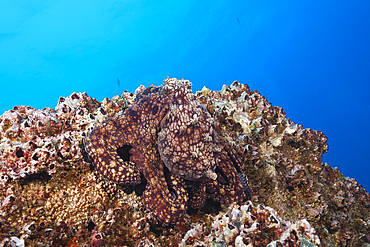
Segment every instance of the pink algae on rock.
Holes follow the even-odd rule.
[[[222,208],[210,195],[205,206],[197,211],[190,211],[173,226],[164,226],[145,209],[142,199],[140,186],[123,189],[101,177],[92,167],[84,151],[84,138],[95,125],[124,110],[133,102],[135,94],[127,92],[100,102],[83,93],[74,93],[67,97],[61,97],[55,109],[46,108],[39,110],[24,106],[17,106],[0,116],[0,246],[37,246],[41,245],[56,246],[366,246],[370,244],[370,196],[362,186],[322,161],[322,154],[328,151],[327,139],[322,132],[304,128],[288,119],[282,108],[273,106],[257,91],[250,91],[247,85],[235,82],[228,86],[224,86],[221,91],[212,91],[206,88],[196,94],[197,100],[204,104],[215,121],[217,132],[231,142],[242,159],[253,193],[252,200]]]

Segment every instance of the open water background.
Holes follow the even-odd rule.
[[[119,94],[124,90],[133,91],[140,85],[159,85],[168,76],[192,80],[194,92],[205,86],[213,90],[220,90],[223,84],[230,84],[235,80],[249,85],[252,90],[258,90],[274,105],[281,105],[291,120],[306,127],[322,131],[329,139],[329,151],[322,160],[339,169],[346,176],[353,177],[369,191],[370,187],[369,145],[370,93],[370,0],[346,1],[342,0],[280,1],[235,1],[215,0],[211,2],[190,0],[186,1],[110,0],[102,1],[80,0],[0,0],[0,114],[16,105],[28,105],[36,108],[55,107],[60,96],[67,96],[74,92],[85,92],[99,100]]]

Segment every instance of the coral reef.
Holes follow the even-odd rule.
[[[250,201],[234,203],[227,207],[217,203],[212,195],[208,195],[205,205],[198,210],[190,209],[173,225],[165,226],[145,206],[142,195],[144,187],[140,185],[124,188],[103,178],[90,163],[84,150],[84,139],[92,129],[108,119],[121,114],[134,103],[135,97],[146,89],[142,87],[134,93],[125,92],[121,95],[99,102],[84,93],[75,93],[65,98],[61,97],[55,109],[46,108],[39,110],[24,106],[17,106],[0,116],[0,246],[302,246],[370,246],[370,196],[362,186],[322,161],[322,154],[328,151],[327,139],[321,132],[307,129],[289,120],[281,108],[272,106],[258,91],[251,92],[247,85],[235,82],[228,86],[224,86],[221,91],[212,91],[206,88],[194,95],[205,107],[214,119],[214,127],[218,135],[222,137],[235,155],[240,157],[254,194]],[[200,186],[197,181],[190,181],[185,184],[192,199],[204,193],[205,185]],[[198,199],[188,201],[196,207]],[[241,184],[246,182],[239,177]]]

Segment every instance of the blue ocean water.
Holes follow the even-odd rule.
[[[223,84],[230,84],[235,80],[249,85],[252,90],[258,90],[274,105],[280,105],[292,121],[322,132],[329,138],[329,151],[322,160],[339,169],[346,176],[353,177],[369,191],[370,183],[368,176],[370,172],[368,147],[370,111],[370,1],[319,0],[305,1],[235,1],[215,0],[210,3],[198,1],[172,1],[108,0],[104,1],[40,0],[5,0],[0,2],[0,114],[16,105],[28,105],[36,108],[55,107],[60,96],[67,96],[74,92],[85,92],[99,100],[119,94],[124,90],[133,91],[140,85],[158,85],[168,76],[192,80],[194,92],[205,86],[213,90],[220,90]]]

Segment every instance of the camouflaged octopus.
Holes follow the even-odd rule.
[[[127,109],[122,113],[105,121],[94,129],[85,140],[86,150],[96,170],[105,178],[116,183],[126,185],[136,185],[142,183],[141,172],[147,181],[144,193],[144,202],[149,210],[161,221],[166,224],[175,223],[186,212],[187,207],[200,208],[205,204],[207,190],[219,201],[227,205],[233,202],[240,202],[251,196],[251,194],[241,161],[228,143],[216,134],[214,120],[203,106],[197,101],[192,93],[191,82],[168,77],[160,87],[151,86],[138,93],[132,106]]]

